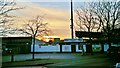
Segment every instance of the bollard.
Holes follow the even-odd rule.
[[[14,57],[12,49],[10,49],[11,58],[11,62],[14,62]]]

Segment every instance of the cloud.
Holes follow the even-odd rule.
[[[36,4],[28,3],[22,3],[23,6],[25,6],[25,8],[17,11],[13,13],[17,15],[16,22],[20,24],[22,24],[26,22],[27,22],[27,20],[31,19],[38,15],[43,15],[44,17],[44,22],[47,22],[49,24],[49,28],[53,31],[54,35],[66,38],[69,37],[70,33],[70,14],[69,10],[67,10],[56,8],[50,8],[41,6]],[[18,25],[17,23],[16,25]]]

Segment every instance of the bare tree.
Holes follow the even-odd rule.
[[[76,25],[79,27],[80,31],[85,31],[90,32],[97,31],[97,33],[100,29],[99,23],[96,16],[95,15],[92,11],[93,9],[93,7],[89,7],[92,5],[88,4],[90,6],[88,7],[83,7],[76,10],[77,18]]]
[[[33,50],[33,54],[32,58],[34,59],[35,45],[35,37],[37,36],[41,36],[42,34],[46,34],[47,35],[50,31],[50,29],[49,31],[47,27],[48,23],[43,23],[43,17],[41,16],[37,16],[36,18],[28,21],[28,23],[25,23],[23,28],[19,30],[23,32],[22,33],[28,34],[28,35],[32,36],[33,40],[32,39]]]
[[[85,3],[88,4],[84,6],[86,7],[82,7],[76,10],[77,18],[76,24],[79,28],[80,32],[81,31],[94,32],[92,31],[97,32],[101,29],[100,26],[101,26],[98,20],[97,16],[95,16],[95,15],[92,11],[94,7],[90,7],[93,5],[90,3]],[[84,52],[83,45],[81,45],[82,49],[82,55],[84,55]],[[92,45],[91,41],[91,37],[89,34],[89,40],[91,44],[89,45]]]
[[[95,13],[98,18],[99,21],[102,25],[103,32],[105,33],[107,38],[108,38],[109,45],[111,45],[109,41],[110,37],[114,36],[115,32],[114,34],[114,29],[119,28],[120,28],[120,27],[117,26],[120,25],[120,20],[119,22],[120,18],[120,1],[116,2],[118,1],[114,1],[112,2],[107,1],[105,2],[94,3],[95,8],[94,8],[93,12]]]
[[[14,33],[12,32],[16,30],[14,28],[13,30],[10,26],[13,24],[11,22],[13,21],[13,17],[16,17],[11,15],[10,16],[10,12],[15,10],[22,9],[20,7],[16,7],[16,2],[15,4],[14,0],[13,1],[1,0],[0,3],[0,33],[1,35],[5,35],[7,33]]]

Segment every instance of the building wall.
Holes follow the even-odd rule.
[[[44,43],[39,41],[41,40],[37,40],[40,42],[36,43],[35,48],[35,52],[60,52],[60,45],[58,44],[51,45],[53,44],[50,45],[46,45],[44,42],[45,45],[40,46],[40,44],[42,44]],[[108,50],[109,46],[108,44],[103,44],[103,45],[99,43],[96,43],[92,44],[92,45],[90,49],[92,49],[92,52],[106,52]],[[62,47],[62,52],[72,52],[72,48],[70,44],[63,44]],[[76,44],[75,45],[76,49],[75,47],[76,51],[77,52],[82,52],[81,46]],[[80,44],[83,45],[84,52],[87,52],[87,47],[85,47],[90,45],[85,45],[84,43]],[[33,46],[31,46],[31,52],[33,52]],[[112,44],[112,47],[114,45],[115,47],[116,44]],[[119,45],[118,43],[117,45]],[[88,49],[89,49],[89,48],[88,47]]]
[[[30,53],[31,47],[32,37],[2,37],[2,46],[3,54],[12,54],[25,53]]]

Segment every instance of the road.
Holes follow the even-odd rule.
[[[55,54],[51,53],[53,54],[49,53],[45,54],[47,53],[43,54],[35,54],[35,58],[38,59],[75,59],[76,58],[74,54],[70,54],[69,52],[69,54],[59,53],[53,53]],[[30,59],[32,58],[32,54],[20,54],[18,55],[14,55],[14,61],[20,61]],[[11,56],[3,56],[2,58],[2,62],[11,62]]]
[[[83,66],[83,68],[86,66],[88,67],[91,66],[95,66],[99,67],[98,66],[106,67],[110,68],[108,67],[113,67],[114,63],[113,65],[112,61],[103,54],[99,54],[89,55],[81,56],[81,54],[79,53],[67,53],[69,54],[65,53],[49,53],[47,54],[35,54],[35,58],[39,59],[43,59],[43,60],[27,61],[19,61],[22,60],[30,59],[32,56],[32,54],[28,54],[16,55],[14,57],[15,61],[18,61],[16,62],[10,62],[10,56],[4,56],[3,58],[4,62],[8,62],[7,63],[3,63],[3,65],[15,66],[30,65],[32,66],[32,68],[36,67],[37,68],[37,67],[41,68],[41,64],[45,65],[44,66],[49,68],[50,67],[55,67],[57,68],[58,66],[62,67],[60,66],[75,66],[73,67],[79,66]],[[9,58],[9,61],[4,59]],[[28,66],[24,68],[29,68],[29,66]]]

